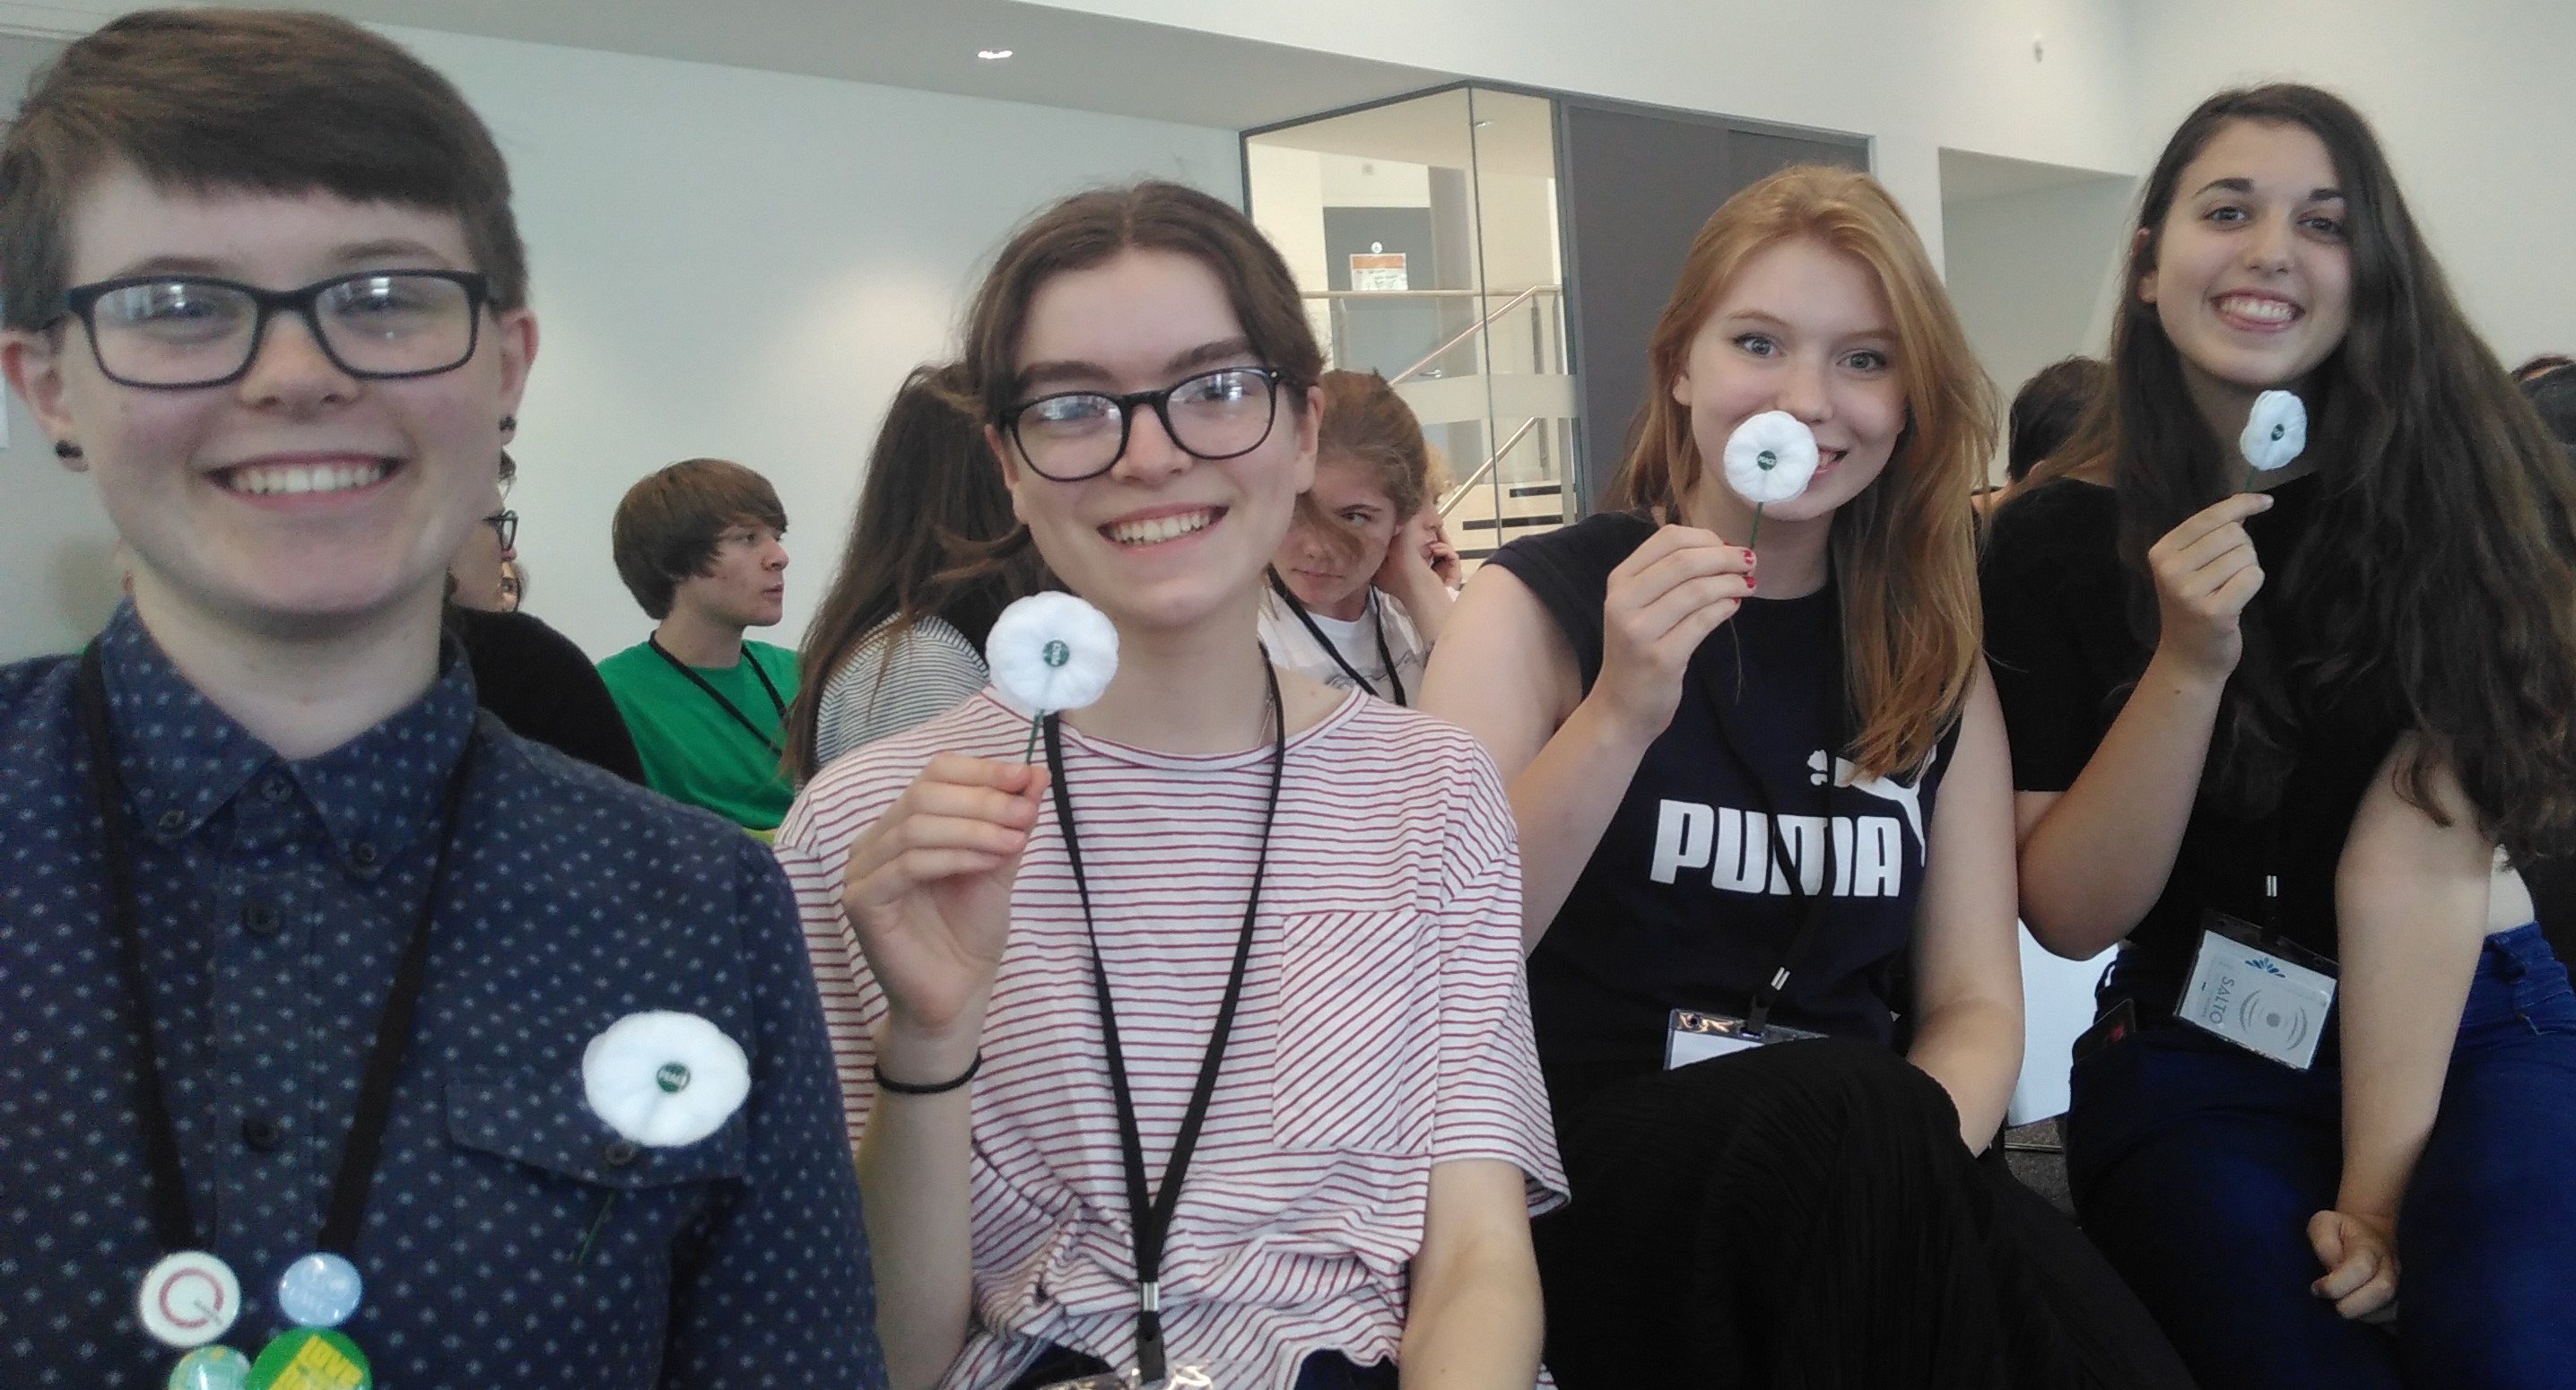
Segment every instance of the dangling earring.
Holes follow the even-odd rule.
[[[68,439],[54,442],[53,451],[57,458],[66,461],[76,461],[85,459],[85,453],[80,446]]]

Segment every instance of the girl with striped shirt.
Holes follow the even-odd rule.
[[[1117,626],[1120,667],[1100,701],[1048,724],[1043,764],[1023,760],[1032,717],[989,689],[931,723],[857,751],[806,787],[778,841],[798,890],[842,1074],[877,1262],[881,1333],[896,1386],[1036,1387],[1109,1371],[1198,1371],[1226,1389],[1394,1385],[1529,1387],[1538,1371],[1540,1300],[1526,1217],[1562,1194],[1520,973],[1518,860],[1509,808],[1491,762],[1466,735],[1427,717],[1273,668],[1254,637],[1268,566],[1315,464],[1320,358],[1286,266],[1239,211],[1178,185],[1150,183],[1069,198],[1032,221],[1002,252],[971,312],[967,358],[1002,477],[1050,570]]]

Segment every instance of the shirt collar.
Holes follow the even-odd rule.
[[[419,698],[348,742],[313,758],[288,762],[210,701],[177,670],[141,623],[129,601],[119,606],[98,641],[126,793],[147,836],[164,845],[191,835],[247,788],[282,799],[299,791],[314,807],[341,863],[362,877],[371,877],[436,819],[443,789],[475,728],[476,700],[469,667],[452,640],[442,650],[439,676]]]

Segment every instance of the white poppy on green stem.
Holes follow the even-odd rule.
[[[1750,416],[1733,431],[1723,451],[1723,468],[1729,487],[1755,506],[1754,537],[1758,537],[1762,509],[1768,504],[1792,500],[1807,488],[1820,457],[1812,432],[1794,416],[1774,409]]]
[[[2307,424],[2303,402],[2296,394],[2283,390],[2268,390],[2258,395],[2238,442],[2241,451],[2249,466],[2247,489],[2253,486],[2255,473],[2279,470],[2295,460],[2305,448]]]
[[[1119,639],[1113,623],[1094,606],[1067,592],[1046,592],[1023,597],[1004,609],[992,626],[985,645],[986,662],[995,683],[1005,697],[1033,715],[1029,754],[1033,754],[1038,728],[1046,716],[1089,706],[1100,698],[1116,675]]]

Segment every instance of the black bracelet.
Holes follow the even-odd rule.
[[[957,1077],[941,1083],[918,1085],[899,1082],[887,1076],[880,1065],[873,1062],[871,1068],[874,1081],[882,1089],[894,1094],[910,1096],[924,1096],[941,1094],[956,1090],[968,1084],[979,1072],[984,1058],[979,1049],[969,1067]]]

